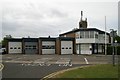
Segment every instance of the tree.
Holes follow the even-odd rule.
[[[2,43],[2,47],[6,47],[7,45],[8,38],[9,39],[13,37],[11,35],[7,35],[3,38]]]
[[[117,40],[117,43],[120,43],[120,37],[118,35],[117,37],[116,35],[115,40]]]

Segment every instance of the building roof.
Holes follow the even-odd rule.
[[[45,37],[41,37],[38,39],[45,41],[55,41],[56,39],[57,38]]]
[[[58,37],[57,39],[61,40],[70,41],[75,39],[72,37]]]
[[[13,42],[11,41],[16,42],[21,42],[23,40],[20,38],[9,38],[6,40]]]
[[[24,42],[37,42],[38,40],[38,38],[22,38]]]
[[[101,34],[105,34],[105,31],[100,30],[95,28],[80,28],[82,29],[77,29],[64,33],[60,34],[59,36],[65,35],[70,33],[74,33],[80,31],[97,31]],[[108,35],[110,34],[106,32],[107,36]]]

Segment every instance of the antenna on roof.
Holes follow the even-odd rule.
[[[83,12],[83,11],[81,11],[81,20],[82,22]]]
[[[87,17],[84,21],[83,18],[83,11],[81,11],[81,19],[79,23],[79,29],[82,28],[87,28]]]

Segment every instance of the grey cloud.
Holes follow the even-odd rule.
[[[15,31],[20,28],[20,25],[16,24],[17,23],[12,23],[2,22],[2,31]]]
[[[64,18],[68,16],[68,14],[62,12],[62,9],[61,11],[56,9],[51,9],[50,13],[51,11],[51,15],[56,16],[54,17],[59,17],[62,18],[60,17]]]
[[[17,6],[18,2],[16,5],[11,5],[7,6],[6,4],[6,8],[3,8],[3,23],[2,27],[4,35],[6,34],[10,34],[14,36],[19,36],[23,37],[25,36],[40,37],[38,36],[58,35],[61,29],[61,32],[65,32],[74,28],[78,27],[78,23],[80,19],[79,20],[81,8],[84,8],[84,11],[88,11],[84,13],[88,15],[88,24],[92,25],[93,26],[97,26],[98,29],[99,27],[99,26],[104,29],[104,13],[108,14],[110,14],[114,16],[111,16],[115,21],[108,21],[109,23],[107,24],[116,25],[116,23],[114,22],[118,21],[114,19],[116,19],[116,16],[115,15],[111,14],[112,13],[114,13],[114,7],[113,9],[109,8],[103,9],[105,5],[104,5],[102,9],[98,9],[96,7],[98,3],[93,3],[91,4],[96,4],[96,6],[92,5],[93,6],[89,7],[89,2],[86,6],[85,3],[81,5],[81,3],[74,3],[69,4],[68,1],[64,3],[64,2],[59,5],[56,6],[55,3],[51,3],[51,4],[45,2],[46,4],[39,4],[40,2],[39,0],[38,3],[33,0],[30,0],[33,2],[29,3],[29,0],[24,4],[22,2]],[[99,14],[96,10],[104,11],[104,12]],[[109,13],[107,13],[107,9],[111,9],[109,10],[112,12],[110,13]],[[101,19],[101,16],[103,16],[103,20],[99,20]],[[47,3],[49,5],[46,5]],[[72,6],[70,5],[72,4]],[[11,6],[13,7],[10,7]]]

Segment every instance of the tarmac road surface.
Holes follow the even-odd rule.
[[[2,73],[3,76],[1,77],[6,78],[42,78],[46,76],[51,73],[65,69],[71,68],[79,66],[84,66],[87,64],[80,64],[82,65],[78,64],[71,66],[58,66],[57,64],[53,64],[49,66],[30,66],[32,65],[25,66],[20,64],[12,63],[4,63],[4,67],[5,66]]]

